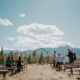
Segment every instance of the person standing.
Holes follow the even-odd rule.
[[[69,58],[67,54],[63,59],[63,64],[68,64],[69,62]]]
[[[74,58],[73,53],[69,48],[68,51],[69,63],[73,63],[74,62]]]
[[[76,61],[76,53],[74,51],[73,55],[74,57],[74,61]]]
[[[55,58],[56,60],[56,51],[54,51],[53,56],[53,67],[57,66],[56,65]]]

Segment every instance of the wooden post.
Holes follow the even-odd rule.
[[[66,66],[64,66],[64,71],[66,71]]]
[[[72,67],[70,67],[70,71],[73,76],[73,71]]]
[[[3,80],[7,80],[6,77],[6,73],[3,73]]]
[[[79,76],[80,74],[80,69],[79,71]]]

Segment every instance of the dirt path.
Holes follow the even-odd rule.
[[[26,69],[25,67],[25,70],[17,74],[12,76],[12,77],[7,76],[7,79],[10,80],[76,80],[76,76],[73,75],[73,76],[68,75],[66,72],[62,71],[58,72],[54,69],[51,68],[50,65],[28,65]]]

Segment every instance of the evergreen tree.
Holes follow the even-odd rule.
[[[3,56],[3,46],[1,49],[1,56]]]
[[[39,64],[42,64],[44,62],[44,58],[43,53],[41,53],[39,59]]]
[[[0,57],[0,64],[4,64],[4,58],[3,47],[1,48]]]
[[[32,57],[33,56],[35,59],[36,55],[36,51],[33,51]]]
[[[32,54],[32,58],[34,64],[35,63],[37,62],[36,54],[36,52],[35,50]]]
[[[32,54],[29,53],[27,57],[27,61],[30,65],[32,62]]]
[[[13,50],[12,52],[11,50],[9,55],[12,57],[14,56]]]

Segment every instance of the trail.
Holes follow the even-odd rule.
[[[50,65],[38,65],[32,64],[34,65],[28,65],[27,68],[23,69],[25,70],[17,74],[12,76],[12,77],[7,76],[7,79],[10,80],[76,80],[76,76],[73,75],[73,76],[68,75],[66,72],[62,71],[59,72],[54,69],[52,69]]]

